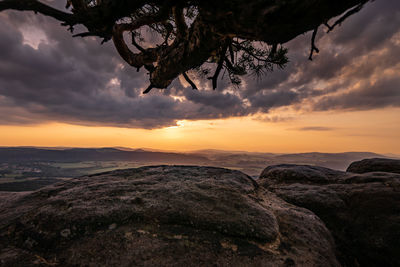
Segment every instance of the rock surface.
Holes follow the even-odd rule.
[[[0,196],[9,200],[0,202],[0,265],[6,266],[202,266],[338,266],[334,249],[334,243],[330,233],[320,219],[310,211],[287,203],[261,187],[253,180],[241,172],[209,167],[157,166],[117,171],[79,178],[53,185],[29,194],[9,194]]]
[[[338,171],[323,167],[315,166],[303,165],[285,164],[276,165],[270,166],[264,169],[259,178],[267,177],[269,179],[260,179],[258,182],[265,186],[276,184],[291,184],[295,183],[312,184],[327,184],[332,182],[336,180],[345,173],[344,172]]]
[[[321,218],[334,236],[338,251],[339,260],[346,266],[400,266],[400,174],[380,172],[359,174],[341,172],[319,167],[300,165],[278,165],[266,168],[258,181],[260,185],[273,192],[286,201],[295,205],[309,209]]]
[[[387,172],[396,173],[400,174],[400,160],[391,159],[379,158],[374,158],[372,159],[366,159],[359,161],[358,161],[351,163],[347,170],[347,172],[357,173],[378,172]]]

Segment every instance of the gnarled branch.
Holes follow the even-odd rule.
[[[36,0],[4,0],[0,2],[0,12],[6,10],[32,11],[54,18],[59,21],[64,22],[64,25],[68,25],[72,26],[82,22],[77,15],[64,12],[49,6],[40,2]]]
[[[142,51],[139,53],[133,53],[127,45],[125,41],[123,36],[124,32],[130,31],[134,31],[145,25],[150,25],[165,20],[166,17],[168,17],[168,11],[163,10],[156,14],[145,16],[130,23],[114,24],[112,39],[117,50],[122,58],[130,65],[137,68],[141,68],[142,66],[150,64],[156,61],[160,53],[163,48],[161,47],[153,48],[149,48],[144,50],[138,49]],[[133,37],[132,42],[135,43],[134,39]]]
[[[310,56],[311,61],[314,52],[318,52],[315,42],[318,26],[325,23],[330,31],[350,16],[360,11],[368,0],[338,0],[334,2],[330,0],[304,0],[301,5],[298,0],[274,1],[246,0],[247,1],[211,0],[194,1],[188,0],[92,0],[67,0],[67,8],[71,8],[71,13],[61,11],[35,0],[0,0],[0,11],[7,10],[33,11],[59,20],[72,31],[74,25],[81,24],[88,30],[73,36],[77,37],[98,36],[105,42],[111,39],[121,57],[130,65],[138,69],[144,67],[150,73],[150,85],[143,93],[147,93],[153,88],[167,88],[176,77],[182,75],[193,88],[197,88],[185,73],[189,70],[199,68],[205,63],[210,61],[216,64],[215,73],[210,79],[215,90],[219,75],[224,68],[228,71],[229,77],[234,84],[241,83],[237,76],[244,75],[250,70],[257,74],[273,70],[273,64],[282,67],[287,63],[286,50],[276,44],[282,44],[314,28]],[[143,48],[132,36],[132,43],[139,51],[135,54],[128,46],[124,39],[124,33],[128,32],[139,33],[142,26],[149,26],[151,30],[161,35],[163,43],[153,48]],[[268,46],[262,50],[253,45],[253,41],[265,42]],[[332,18],[344,14],[331,26],[326,22]],[[234,43],[227,45],[227,40],[244,40]]]
[[[363,7],[368,0],[364,0],[364,1],[348,11],[342,16],[337,20],[336,20],[332,26],[331,27],[328,23],[324,23],[328,28],[327,34],[328,33],[333,30],[336,26],[341,24],[343,22],[348,18],[353,15],[359,12]]]

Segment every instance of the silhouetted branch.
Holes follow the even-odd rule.
[[[336,26],[341,24],[343,22],[349,17],[357,13],[362,9],[364,5],[367,1],[363,1],[363,3],[361,3],[352,9],[347,12],[341,17],[331,26],[327,23],[324,24],[328,27],[328,29],[327,33],[328,33],[333,30]]]
[[[85,33],[81,33],[73,35],[72,37],[83,37],[81,38],[92,36],[97,36],[97,34],[90,32],[83,32]]]
[[[172,10],[176,26],[177,32],[177,39],[186,38],[186,37],[188,34],[188,28],[185,21],[185,17],[184,16],[182,7],[173,7]]]
[[[150,92],[154,87],[151,83],[147,88],[147,90],[146,88],[143,92],[143,94],[146,94]]]
[[[139,51],[144,52],[145,52],[145,49],[138,44],[135,39],[135,34],[136,33],[132,32],[132,36],[131,41],[132,45],[134,45]]]
[[[277,44],[273,44],[270,52],[268,57],[270,58],[275,56],[275,53],[276,55],[278,45]]]
[[[197,90],[198,90],[197,86],[195,84],[188,76],[184,71],[182,74],[186,81],[191,85],[192,89]]]
[[[143,93],[147,93],[153,88],[167,88],[175,78],[182,74],[193,88],[197,88],[187,75],[187,71],[197,68],[208,62],[216,63],[215,74],[210,78],[214,90],[217,86],[217,82],[222,69],[226,69],[233,84],[240,84],[239,76],[244,75],[251,71],[259,75],[273,70],[275,65],[281,68],[287,63],[286,49],[277,47],[317,26],[325,23],[330,31],[350,16],[360,11],[367,0],[341,0],[335,2],[335,8],[324,8],[328,5],[333,5],[331,0],[303,0],[303,5],[297,0],[273,1],[247,0],[237,0],[233,8],[231,1],[225,0],[218,1],[218,8],[214,8],[212,0],[193,1],[188,0],[67,0],[67,7],[72,13],[63,12],[43,3],[38,0],[0,0],[0,11],[7,10],[33,11],[57,19],[72,32],[75,25],[80,24],[86,27],[86,31],[73,35],[75,37],[97,36],[103,39],[102,43],[112,39],[115,47],[123,60],[138,70],[143,66],[150,74],[150,85]],[[149,48],[142,47],[134,34],[145,26],[149,27],[150,31],[161,35],[162,44]],[[313,54],[319,51],[315,44],[318,27],[313,33],[309,59],[312,60]],[[133,32],[132,44],[136,49],[131,49],[123,39],[126,32]],[[331,27],[327,22],[331,18],[337,17],[345,12]],[[289,10],[296,10],[296,14],[304,14],[304,16],[291,16]],[[240,16],[241,10],[253,16]],[[271,48],[253,42],[272,44]],[[311,5],[317,10],[310,13],[308,9]],[[283,17],[285,21],[273,19]],[[316,11],[319,16],[312,16]],[[254,17],[258,17],[255,24]]]
[[[146,64],[150,64],[157,61],[158,56],[161,51],[161,47],[155,48],[149,48],[144,50],[138,49],[142,51],[137,54],[133,53],[126,44],[123,35],[124,32],[129,31],[134,31],[141,27],[145,25],[150,25],[159,22],[163,21],[168,16],[169,12],[166,10],[161,10],[156,14],[150,15],[139,18],[131,23],[114,24],[112,39],[117,50],[123,59],[129,64],[134,67],[139,68]],[[131,40],[134,42],[134,39]]]
[[[67,13],[54,8],[35,0],[4,0],[0,2],[0,12],[4,10],[10,10],[8,9],[23,11],[34,11],[35,13],[39,13],[47,16],[52,17],[60,21],[64,22],[65,25],[70,25],[70,26],[74,25],[78,23],[78,17],[74,14]]]
[[[230,43],[228,47],[229,47],[230,58],[232,59],[229,59],[233,62],[235,60],[234,57],[234,53],[232,43]]]
[[[219,54],[219,59],[217,67],[213,76],[208,79],[212,80],[213,89],[214,91],[217,87],[217,83],[218,77],[222,69],[224,60],[225,60],[226,55],[225,55],[228,48],[228,45],[225,45],[222,49],[220,55]]]
[[[316,27],[313,32],[311,40],[311,49],[310,53],[309,60],[312,61],[312,59],[314,51],[317,53],[319,53],[319,49],[317,48],[315,44],[315,40],[318,30],[319,27]]]

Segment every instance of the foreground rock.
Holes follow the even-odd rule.
[[[359,173],[376,172],[387,172],[396,173],[400,174],[400,160],[391,159],[379,158],[375,158],[371,159],[366,159],[359,161],[354,162],[348,167],[347,172]]]
[[[57,184],[29,194],[19,195],[10,195],[10,201],[0,203],[0,262],[2,266],[29,266],[33,265],[54,266],[200,266],[338,266],[330,233],[318,217],[308,210],[291,205],[260,187],[250,178],[241,172],[209,167],[175,167],[160,166],[118,171],[80,178]]]
[[[321,218],[332,233],[336,242],[340,261],[346,266],[400,266],[400,174],[379,172],[362,174],[355,174],[336,171],[320,167],[292,165],[279,165],[266,168],[260,177],[259,182],[262,186],[272,191],[285,200],[295,205],[309,209]]]

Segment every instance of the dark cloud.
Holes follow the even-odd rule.
[[[296,128],[292,130],[305,131],[331,131],[336,129],[334,128],[329,127],[315,126],[308,126],[310,127],[306,127]]]
[[[274,115],[262,114],[264,115],[259,115],[253,118],[255,120],[260,122],[264,122],[271,123],[271,122],[275,123],[291,121],[295,119],[295,118],[290,116]]]
[[[324,97],[318,101],[315,105],[316,110],[344,109],[357,110],[365,110],[383,107],[393,106],[394,107],[400,107],[400,77],[396,76],[379,80],[375,83],[365,82],[357,89],[337,95]]]
[[[291,104],[299,101],[299,93],[288,90],[278,90],[272,90],[274,91],[263,90],[258,92],[254,94],[248,98],[250,101],[253,108],[259,109],[267,113],[271,108],[284,106],[288,106]]]
[[[370,3],[358,14],[351,17],[329,34],[324,33],[322,27],[317,37],[317,44],[321,51],[312,62],[307,60],[310,46],[310,33],[288,42],[290,64],[284,69],[269,73],[260,80],[250,76],[245,78],[241,88],[232,87],[226,79],[219,83],[220,87],[217,91],[210,90],[209,80],[199,80],[192,74],[197,83],[202,90],[194,91],[176,79],[169,90],[153,91],[144,97],[141,93],[148,83],[146,71],[137,72],[120,59],[111,43],[100,45],[100,40],[95,38],[80,39],[74,38],[53,19],[28,13],[8,12],[0,14],[0,121],[0,124],[22,124],[54,121],[88,125],[105,125],[127,127],[154,128],[174,125],[178,119],[209,119],[258,114],[260,119],[271,122],[281,121],[281,117],[269,114],[273,109],[283,107],[308,108],[312,110],[329,110],[346,109],[361,110],[400,105],[400,80],[397,76],[400,70],[400,2],[396,0],[379,0]],[[37,40],[37,48],[27,44],[24,38],[32,28],[42,32],[45,40]],[[324,127],[306,127],[301,130],[323,131]]]
[[[320,54],[315,55],[313,62],[307,62],[307,55],[310,43],[310,34],[299,37],[287,44],[289,51],[289,57],[291,61],[283,71],[277,71],[278,78],[273,78],[271,83],[267,80],[277,72],[269,75],[261,82],[249,80],[249,86],[252,93],[249,97],[253,107],[260,107],[265,111],[274,107],[295,105],[301,109],[311,103],[311,110],[358,109],[364,109],[381,108],[389,106],[398,106],[398,89],[400,84],[398,79],[387,77],[386,72],[391,71],[399,74],[400,52],[400,2],[393,0],[382,0],[368,3],[362,11],[345,21],[342,26],[337,28],[329,34],[324,34],[322,26],[317,38],[317,45],[321,50]],[[371,94],[371,90],[379,90],[375,94],[375,100],[368,106],[367,97]],[[361,106],[355,95],[361,95],[364,101]],[[353,92],[360,82],[366,85]],[[347,104],[339,104],[344,100]],[[377,85],[371,87],[372,82]]]
[[[64,29],[42,17],[33,17],[17,20],[2,17],[4,27],[0,27],[0,48],[2,55],[0,65],[0,95],[7,100],[8,104],[2,103],[3,114],[13,113],[0,119],[0,123],[6,124],[25,123],[39,123],[49,121],[58,121],[90,125],[107,125],[127,127],[153,128],[174,125],[178,119],[198,119],[217,118],[231,116],[241,116],[247,114],[241,106],[242,100],[234,95],[228,93],[224,94],[214,93],[210,91],[194,92],[187,90],[175,82],[175,87],[180,87],[188,99],[177,99],[169,95],[174,90],[162,92],[155,91],[146,96],[140,95],[147,83],[146,72],[137,72],[132,68],[126,67],[125,63],[119,58],[111,43],[100,46],[98,39],[72,39]],[[40,43],[36,49],[24,43],[24,39],[19,27],[23,28],[26,23],[35,24],[42,22],[45,27],[47,42]],[[13,13],[13,17],[20,17]]]

